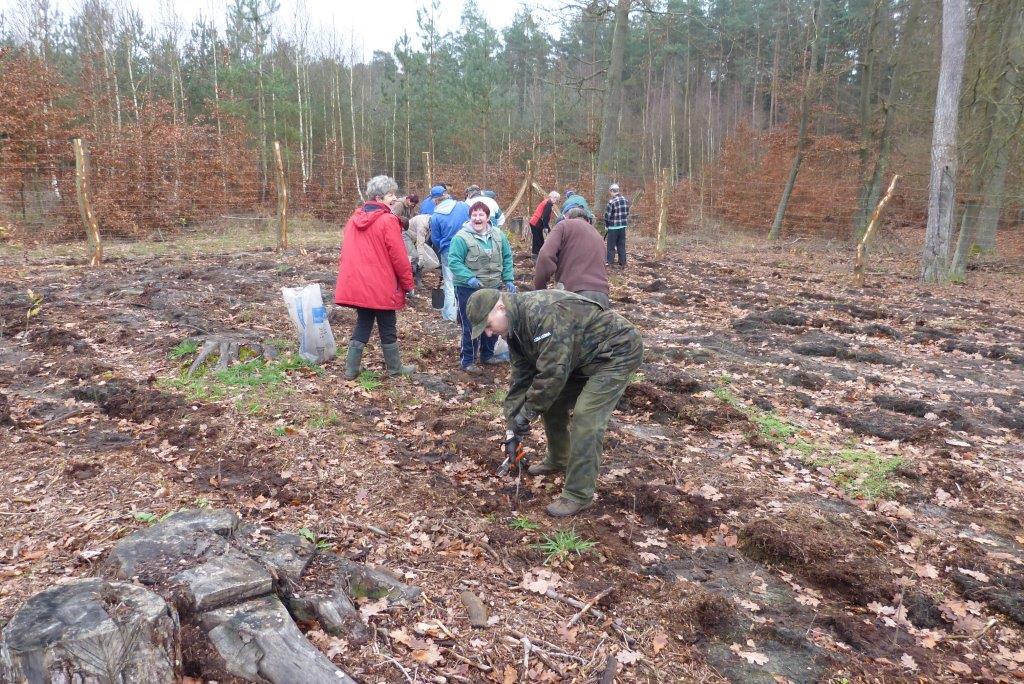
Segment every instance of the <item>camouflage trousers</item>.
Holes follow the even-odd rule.
[[[572,375],[560,396],[542,416],[548,447],[547,465],[566,472],[562,496],[583,503],[591,502],[595,492],[607,424],[632,375],[642,363],[643,347],[641,335],[635,330],[623,336],[623,342],[614,349],[612,358],[588,365]]]

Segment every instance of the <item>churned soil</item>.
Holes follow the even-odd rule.
[[[965,286],[927,287],[918,283],[913,255],[896,244],[882,251],[864,290],[852,287],[849,249],[787,245],[778,249],[680,246],[658,261],[640,256],[612,275],[612,304],[644,332],[646,354],[609,427],[597,502],[573,520],[551,520],[542,511],[561,486],[559,477],[498,478],[508,367],[490,366],[478,377],[458,371],[458,329],[430,308],[429,292],[418,294],[398,319],[404,356],[420,368],[411,379],[387,379],[376,340],[367,347],[365,376],[346,383],[339,359],[317,368],[279,361],[245,361],[264,370],[184,376],[198,342],[225,333],[274,344],[287,361],[296,347],[279,288],[319,281],[330,299],[338,257],[334,246],[285,254],[251,251],[122,259],[96,269],[57,259],[0,264],[0,622],[5,623],[29,595],[64,578],[90,575],[116,540],[170,511],[199,506],[227,507],[255,523],[305,535],[349,558],[385,568],[425,591],[424,606],[412,612],[383,609],[366,596],[359,608],[375,630],[369,643],[353,643],[304,622],[310,639],[357,679],[379,681],[595,681],[614,668],[619,681],[903,681],[1015,680],[1024,676],[1024,532],[1021,523],[1024,479],[1024,276],[1011,257],[983,261]],[[489,626],[472,627],[459,594],[466,590],[483,599]],[[330,320],[342,354],[355,317],[350,310],[332,309]],[[533,459],[542,458],[545,438],[538,427],[527,442]],[[550,542],[579,541],[578,553],[553,554]],[[518,259],[517,281],[532,282],[529,260]],[[630,249],[648,255],[649,244],[634,239]],[[575,614],[598,595],[594,613]]]

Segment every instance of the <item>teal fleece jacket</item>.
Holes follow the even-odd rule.
[[[467,245],[462,235],[456,234],[449,245],[448,258],[448,263],[453,275],[453,281],[456,286],[468,287],[468,281],[476,275],[466,266],[465,259],[467,251]],[[501,234],[502,268],[502,282],[506,283],[514,281],[513,260],[511,248],[506,236],[499,230]],[[491,242],[490,235],[480,239],[486,244]]]

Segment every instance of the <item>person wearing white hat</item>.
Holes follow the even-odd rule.
[[[630,208],[629,201],[621,194],[620,187],[617,183],[612,183],[609,187],[609,193],[611,197],[607,205],[604,215],[607,245],[606,262],[608,266],[612,265],[617,254],[619,268],[624,270],[626,263],[626,237],[625,232],[628,224]]]

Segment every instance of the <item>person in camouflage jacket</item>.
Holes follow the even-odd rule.
[[[528,435],[532,420],[541,415],[548,442],[547,460],[529,467],[530,474],[539,475],[565,471],[565,483],[562,493],[546,510],[552,516],[574,515],[593,502],[607,424],[631,377],[642,362],[643,344],[639,331],[623,317],[592,300],[566,291],[546,290],[514,294],[482,289],[471,296],[466,308],[474,339],[484,332],[503,335],[508,341],[512,366],[511,384],[503,408],[510,431],[521,437]]]

